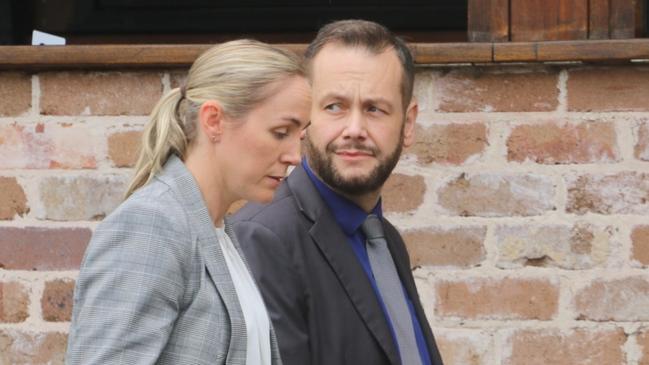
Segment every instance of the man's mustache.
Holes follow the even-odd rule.
[[[337,144],[332,143],[327,146],[327,152],[331,153],[335,153],[340,150],[354,150],[370,154],[373,156],[377,156],[379,154],[379,150],[376,147],[364,145],[361,143],[355,142],[351,142],[353,143]]]

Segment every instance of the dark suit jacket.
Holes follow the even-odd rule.
[[[266,205],[248,204],[232,218],[233,227],[266,302],[278,339],[282,360],[285,365],[364,365],[399,364],[400,360],[386,320],[369,281],[343,232],[303,168],[299,164],[280,187],[272,203]],[[412,300],[426,339],[433,365],[441,365],[442,362],[416,290],[405,245],[396,229],[386,221],[384,229],[401,280]]]

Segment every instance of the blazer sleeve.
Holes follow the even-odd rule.
[[[254,221],[236,221],[233,225],[236,236],[257,282],[273,324],[277,337],[283,364],[288,365],[311,364],[307,318],[306,292],[302,277],[295,264],[293,253],[277,234],[258,222]]]
[[[188,230],[176,228],[183,225],[182,218],[158,199],[128,200],[98,227],[87,249],[75,288],[73,316],[68,343],[66,364],[154,364],[165,346],[182,305],[187,267],[185,261],[191,256],[186,252],[191,238]]]

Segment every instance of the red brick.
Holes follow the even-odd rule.
[[[415,76],[413,88],[413,95],[416,99],[418,104],[418,108],[420,115],[435,111],[437,107],[434,103],[437,103],[435,92],[436,91],[435,87],[437,76],[438,78],[439,73],[427,68],[417,68],[415,71]]]
[[[530,70],[530,68],[521,69],[507,68],[489,68],[471,67],[473,68],[455,69],[440,77],[435,86],[436,92],[441,95],[439,111],[446,112],[510,112],[533,111],[551,111],[556,109],[558,105],[558,73],[548,69]]]
[[[581,320],[608,321],[649,321],[649,313],[646,308],[649,308],[649,278],[642,276],[634,276],[625,278],[608,280],[600,279],[596,280],[589,285],[581,289],[576,292],[574,301],[577,318]]]
[[[471,158],[482,154],[488,145],[487,130],[485,125],[481,123],[474,123],[472,124],[463,124],[435,125],[425,128],[417,124],[415,134],[416,142],[404,152],[416,154],[418,163],[424,164],[435,163],[452,164],[456,165],[464,163]]]
[[[645,225],[643,226],[638,226],[634,227],[631,235],[632,247],[632,259],[637,260],[641,264],[646,266],[649,265],[649,226]]]
[[[478,365],[489,364],[492,356],[494,346],[488,334],[472,330],[448,330],[440,331],[434,330],[435,334],[435,340],[445,365]]]
[[[593,364],[620,365],[626,365],[626,360],[623,348],[627,338],[622,329],[573,329],[569,330],[547,329],[521,329],[513,332],[507,341],[506,355],[502,365],[589,365]]]
[[[436,285],[437,298],[436,309],[437,315],[447,317],[458,317],[466,319],[523,319],[550,320],[557,314],[559,297],[559,289],[558,285],[547,280],[535,279],[520,279],[506,278],[502,279],[470,278],[463,281],[439,281]]]
[[[497,250],[497,266],[503,268],[518,268],[526,266],[555,267],[566,269],[586,269],[605,266],[611,252],[612,227],[597,227],[586,224],[578,224],[573,226],[567,225],[553,225],[535,226],[531,225],[511,226],[498,226],[495,233]]]
[[[29,294],[27,288],[18,282],[0,282],[0,323],[17,323],[22,322],[29,317]]]
[[[517,176],[513,175],[479,174],[472,176],[463,173],[457,178],[449,182],[438,191],[438,200],[442,207],[446,209],[452,214],[464,216],[481,216],[488,217],[511,216],[530,216],[539,215],[551,210],[556,209],[553,204],[555,188],[551,180],[547,177],[529,174]]]
[[[407,246],[411,259],[411,265],[414,267],[434,265],[432,266],[449,266],[470,267],[479,265],[485,258],[486,253],[484,243],[486,232],[486,227],[462,227],[450,229],[436,228],[406,231],[403,236]]]
[[[567,212],[581,214],[589,213],[608,214],[649,214],[649,174],[633,172],[622,172],[620,173],[598,175],[592,174],[566,177],[568,190]]]
[[[649,101],[646,97],[649,92],[649,67],[638,67],[622,66],[620,67],[596,67],[582,68],[570,70],[567,85],[568,107],[569,111],[649,111]]]
[[[414,176],[405,175],[397,173],[393,173],[386,182],[382,190],[382,196],[383,208],[388,212],[405,212],[414,210],[422,204],[426,189],[426,185],[423,177],[418,175]]]
[[[55,332],[35,333],[9,329],[0,329],[0,364],[59,365],[63,365],[67,343],[67,337],[65,333]]]
[[[38,218],[43,219],[61,221],[90,220],[99,220],[103,218],[122,202],[126,189],[127,177],[120,175],[105,175],[103,176],[67,176],[47,177],[42,179],[39,185],[40,189],[40,197],[44,210],[37,213]]]
[[[10,177],[0,177],[0,220],[11,220],[17,215],[22,216],[27,213],[29,209],[24,191],[21,185],[17,182],[16,178]]]
[[[108,149],[109,157],[112,161],[114,167],[133,167],[137,161],[137,160],[141,144],[142,131],[128,131],[126,132],[119,132],[111,134],[108,138]]]
[[[153,72],[85,72],[69,71],[71,72],[47,72],[39,75],[41,90],[41,113],[48,115],[149,115],[154,106],[162,95],[161,73]]]
[[[649,124],[645,123],[638,126],[637,131],[637,141],[634,150],[634,155],[637,159],[645,161],[649,161]]]
[[[637,342],[641,350],[641,355],[639,360],[638,365],[649,365],[649,329],[645,328],[638,333],[637,338]]]
[[[81,123],[72,125],[64,123],[46,125],[42,124],[22,125],[14,123],[7,125],[0,125],[0,153],[3,157],[0,161],[0,169],[46,169],[51,168],[74,169],[94,169],[97,165],[98,138],[95,138],[94,133],[86,124]]]
[[[620,157],[616,141],[616,134],[614,124],[605,122],[588,122],[575,125],[559,125],[555,123],[550,123],[516,126],[507,140],[508,154],[508,160],[520,162],[528,160],[543,164],[575,164],[619,161]]]
[[[73,302],[73,294],[75,283],[73,280],[68,280],[58,279],[60,280],[49,281],[45,283],[45,288],[41,300],[41,305],[43,317],[44,320],[53,322],[70,321],[72,312]]]
[[[31,81],[31,76],[26,74],[13,72],[0,72],[0,117],[7,116],[18,116],[27,112],[28,112],[31,107],[32,92]]]
[[[24,228],[0,227],[0,268],[8,270],[36,270],[41,271],[64,270],[77,270],[80,265],[84,252],[91,235],[91,230],[86,228],[51,228],[29,227]]]

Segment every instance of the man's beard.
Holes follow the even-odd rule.
[[[343,177],[334,166],[332,156],[338,148],[345,148],[368,152],[374,156],[378,156],[379,151],[375,148],[364,146],[360,143],[351,143],[337,146],[331,143],[326,146],[324,153],[317,149],[311,141],[307,131],[305,142],[305,146],[310,168],[330,187],[344,194],[353,195],[360,195],[376,191],[380,189],[388,178],[398,162],[402,151],[403,132],[403,127],[400,132],[399,142],[394,150],[384,158],[379,160],[379,164],[365,176],[357,176],[349,178]]]

